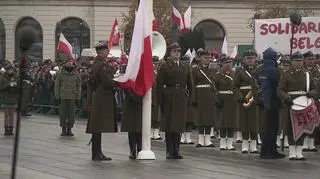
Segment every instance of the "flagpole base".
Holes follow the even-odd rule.
[[[153,152],[150,150],[143,150],[139,152],[138,155],[137,159],[140,160],[155,160],[155,156],[154,152]]]

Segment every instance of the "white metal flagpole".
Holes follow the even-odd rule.
[[[142,160],[155,160],[155,156],[154,152],[151,151],[151,140],[150,136],[151,130],[151,118],[152,92],[152,88],[150,88],[147,92],[145,96],[143,97],[142,112],[142,151],[139,152],[138,155],[137,159]],[[140,0],[140,3],[144,2],[143,4],[147,5],[149,12],[152,13],[153,9],[153,0]],[[150,22],[150,26],[151,28],[152,23],[151,19]]]

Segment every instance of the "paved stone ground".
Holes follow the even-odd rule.
[[[126,133],[103,134],[103,149],[105,154],[112,157],[114,161],[108,162],[91,162],[91,157],[90,148],[87,144],[91,136],[84,134],[86,121],[76,121],[75,131],[76,136],[71,138],[63,138],[59,136],[60,130],[58,126],[58,118],[51,116],[44,116],[36,115],[22,121],[21,138],[19,153],[18,170],[18,179],[25,179],[115,179],[174,179],[178,178],[191,179],[242,179],[246,178],[253,179],[270,179],[274,178],[281,179],[292,179],[296,178],[313,179],[320,179],[320,153],[308,153],[304,155],[309,159],[303,162],[292,162],[287,159],[277,160],[263,160],[259,159],[258,155],[244,155],[240,154],[240,144],[235,145],[239,150],[232,152],[221,152],[217,148],[211,149],[205,148],[199,149],[192,146],[182,146],[181,150],[185,159],[178,161],[169,161],[165,160],[165,146],[163,141],[156,141],[152,142],[152,150],[156,153],[156,161],[132,161],[128,159],[129,150]],[[0,134],[0,178],[5,179],[9,178],[13,144],[13,137],[6,137]],[[3,117],[0,117],[0,132],[3,133]],[[193,135],[194,139],[198,135],[194,131]]]

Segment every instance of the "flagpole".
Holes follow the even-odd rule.
[[[151,115],[152,95],[152,88],[150,88],[147,92],[143,98],[142,111],[142,151],[139,152],[138,155],[137,159],[140,160],[155,160],[155,156],[154,152],[151,151],[151,139],[150,135],[151,131]],[[148,6],[149,11],[152,12],[153,8],[153,0],[139,0],[141,1],[145,1],[145,5],[146,3]],[[150,22],[150,27],[152,24],[150,20]]]

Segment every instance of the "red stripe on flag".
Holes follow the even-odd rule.
[[[70,57],[71,57],[74,62],[75,59],[73,57],[73,55],[68,46],[66,45],[68,44],[66,44],[61,41],[59,41],[58,46],[58,51],[65,54]]]

